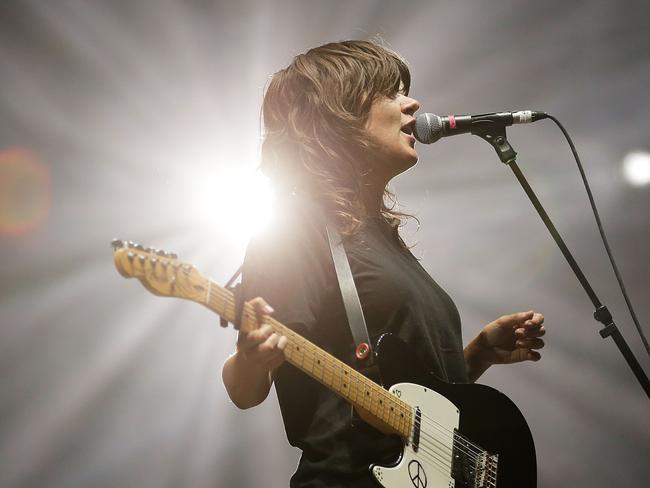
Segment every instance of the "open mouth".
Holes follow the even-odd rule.
[[[400,129],[401,132],[407,135],[411,146],[415,146],[414,145],[416,141],[415,137],[413,136],[413,132],[415,123],[415,119],[412,119],[410,122],[402,126]]]
[[[404,125],[400,128],[401,132],[411,136],[413,132],[415,123],[415,119],[413,119]]]

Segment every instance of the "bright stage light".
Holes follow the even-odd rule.
[[[245,245],[251,237],[267,225],[272,215],[272,197],[268,179],[255,169],[247,166],[245,167],[226,167],[216,168],[211,173],[199,175],[191,182],[188,197],[189,213],[194,221],[202,227],[202,231],[238,245]]]
[[[650,183],[650,153],[643,151],[635,151],[627,154],[624,158],[622,164],[622,168],[624,177],[627,182],[635,186],[642,186]]]

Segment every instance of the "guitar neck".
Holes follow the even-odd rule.
[[[323,350],[280,322],[269,316],[262,316],[260,322],[269,324],[275,332],[286,337],[288,342],[284,351],[286,360],[291,364],[339,395],[354,406],[364,419],[384,432],[397,434],[408,439],[413,426],[413,412],[410,406],[345,363]],[[192,300],[203,304],[230,322],[234,322],[236,313],[233,293],[210,280],[205,279],[204,287],[206,292],[204,297],[195,296]],[[260,324],[257,316],[251,305],[245,302],[241,315],[240,330],[245,332],[257,328]]]

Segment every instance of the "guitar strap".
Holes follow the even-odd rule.
[[[331,254],[344,306],[346,316],[351,332],[355,346],[354,356],[362,368],[372,368],[374,364],[373,348],[368,331],[360,300],[358,294],[342,239],[340,235],[333,226],[326,225],[326,231]],[[238,331],[244,302],[242,295],[241,282],[233,285],[235,281],[241,274],[243,266],[242,264],[224,286],[233,292],[235,300],[235,317],[234,326]],[[227,328],[227,321],[221,316],[220,325]]]
[[[226,289],[231,291],[233,294],[235,305],[235,319],[233,323],[236,330],[239,330],[242,312],[244,305],[244,300],[242,300],[242,289],[241,282],[234,284],[235,280],[242,274],[243,264],[239,266],[239,267],[228,281],[225,286]],[[220,325],[224,328],[228,326],[227,320],[222,316],[220,316]]]
[[[360,301],[342,239],[337,231],[332,227],[326,225],[326,230],[332,257],[343,301],[345,312],[355,345],[355,358],[365,367],[372,367],[374,364],[374,360],[371,342]]]

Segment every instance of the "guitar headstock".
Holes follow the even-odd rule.
[[[145,288],[154,294],[161,296],[170,296],[187,299],[203,303],[205,302],[209,284],[209,280],[201,275],[193,265],[179,261],[176,254],[157,249],[146,247],[131,241],[126,241],[115,239],[112,243],[115,266],[122,276],[129,278],[138,278]]]

